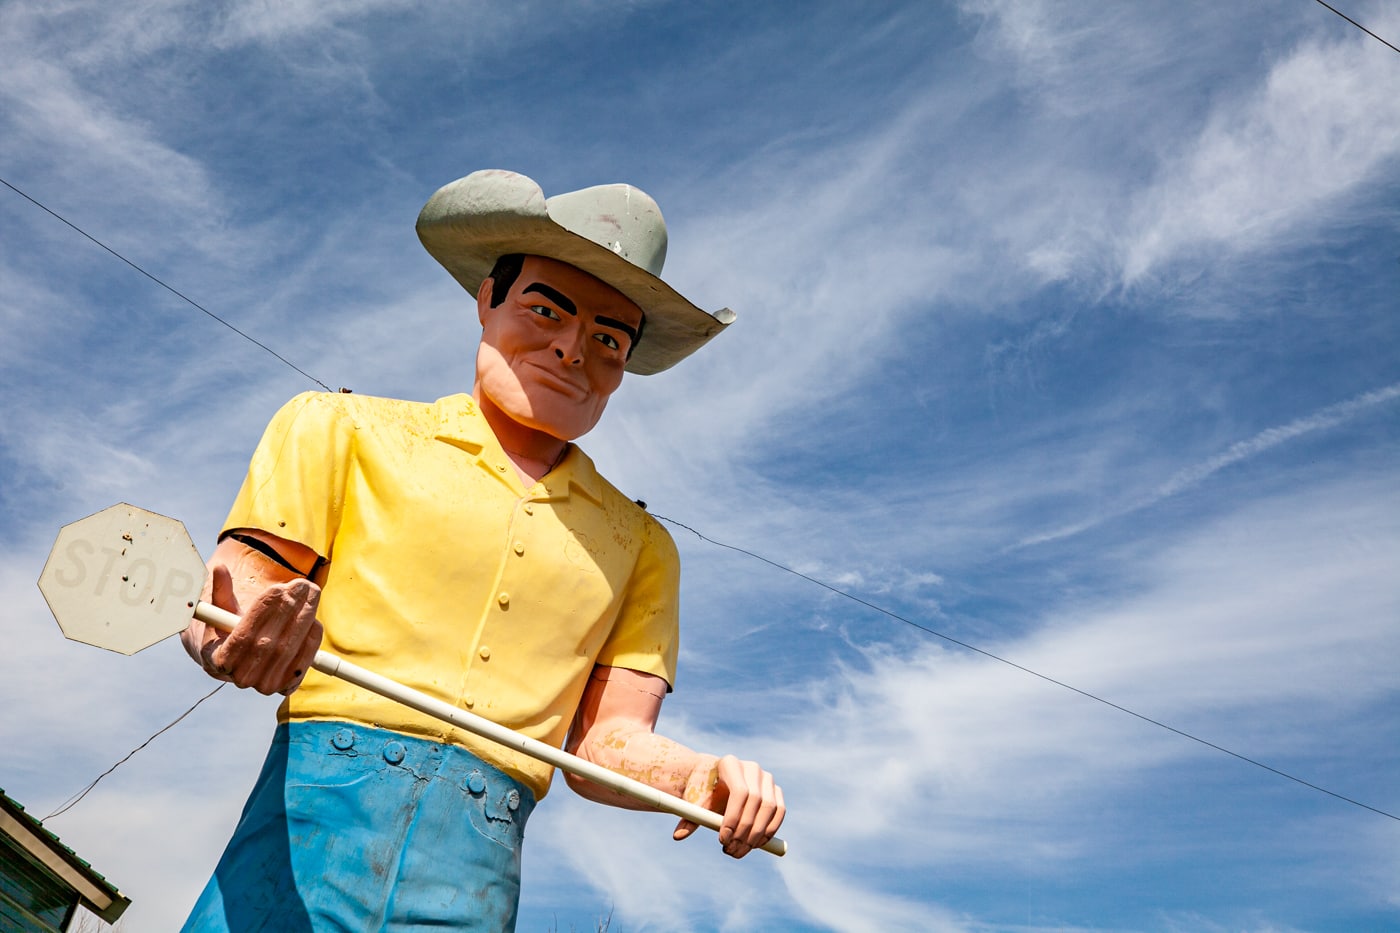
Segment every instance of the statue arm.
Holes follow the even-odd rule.
[[[786,813],[781,790],[770,775],[755,762],[697,752],[654,731],[668,686],[662,678],[629,669],[599,665],[591,675],[569,735],[567,749],[580,757],[721,814],[720,841],[726,853],[737,858],[766,843],[777,831]],[[571,775],[565,777],[571,789],[590,800],[632,809],[646,809],[644,804]],[[698,827],[682,819],[672,836],[684,839]]]

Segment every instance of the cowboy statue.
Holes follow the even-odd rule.
[[[438,190],[421,212],[417,230],[428,251],[474,296],[482,329],[473,392],[424,403],[327,393],[302,394],[278,411],[259,444],[210,562],[212,602],[243,617],[227,635],[195,621],[182,636],[187,649],[211,676],[268,694],[284,693],[270,753],[224,853],[185,926],[186,930],[511,930],[516,922],[522,829],[551,780],[551,766],[313,670],[310,662],[320,646],[440,699],[721,814],[720,840],[726,853],[739,858],[773,838],[785,814],[782,791],[757,763],[696,752],[652,731],[676,672],[679,558],[670,537],[647,512],[603,479],[573,441],[594,427],[625,372],[659,373],[691,354],[733,318],[701,311],[659,279],[667,238],[659,208],[645,193],[625,185],[602,186],[546,198],[533,180],[505,171],[479,171]],[[584,797],[619,806],[639,807],[629,797],[571,776],[568,784]],[[683,839],[697,827],[683,819],[673,837]]]

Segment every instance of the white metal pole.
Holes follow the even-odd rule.
[[[312,667],[324,674],[341,679],[416,710],[518,751],[599,785],[633,798],[654,808],[717,831],[722,823],[719,814],[597,765],[543,742],[523,735],[497,723],[449,704],[321,650],[317,652]],[[239,621],[238,616],[211,604],[197,601],[194,613],[196,619],[225,631],[232,629]],[[762,849],[778,856],[786,855],[787,844],[775,836]]]

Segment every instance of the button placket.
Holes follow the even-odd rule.
[[[513,577],[510,558],[508,554],[502,567],[499,588],[495,599],[500,611],[508,611],[512,602],[511,588],[508,581]],[[523,557],[527,550],[527,540],[529,536],[528,524],[524,527],[517,527],[512,523],[510,542],[510,552],[517,557]],[[532,518],[535,511],[533,498],[525,498],[519,504],[517,518]],[[482,648],[481,659],[486,660],[489,655],[489,649]],[[531,495],[537,495],[543,487],[537,486],[531,490]]]

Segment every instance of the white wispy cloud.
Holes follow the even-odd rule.
[[[97,45],[130,60],[142,55],[141,42],[126,45],[102,32],[106,17],[73,4],[57,9],[48,5],[21,2],[6,5],[0,15],[0,98],[6,105],[0,115],[6,134],[6,171],[16,183],[18,171],[45,178],[46,199],[58,212],[126,220],[125,230],[149,224],[163,207],[188,223],[187,233],[198,229],[200,221],[216,222],[222,204],[200,161],[176,150],[160,138],[158,128],[112,104],[113,89],[93,78],[94,66],[106,64],[106,56],[92,51]],[[179,40],[178,29],[168,34],[158,25],[169,20],[157,13],[148,27],[131,31],[162,44]]]
[[[1265,453],[1282,444],[1307,435],[1339,426],[1379,406],[1384,406],[1400,397],[1400,382],[1358,395],[1282,425],[1263,430],[1249,438],[1234,443],[1223,452],[1204,461],[1181,469],[1158,486],[1129,501],[1070,525],[1026,536],[1016,543],[1013,548],[1029,547],[1079,534],[1103,523],[1152,506],[1165,499],[1182,493],[1196,486],[1222,470]]]
[[[960,7],[980,28],[984,55],[1014,67],[1012,85],[1032,108],[1033,119],[1016,127],[1023,136],[1003,174],[1019,200],[1000,203],[990,190],[980,195],[1001,214],[1008,259],[1050,280],[1076,280],[1091,298],[1118,289],[1171,288],[1174,277],[1189,281],[1230,257],[1305,239],[1329,223],[1400,155],[1400,105],[1389,91],[1394,73],[1393,53],[1357,30],[1316,30],[1310,38],[1274,34],[1237,8],[1194,6],[1188,13],[1154,16],[1150,11],[1090,8],[1057,0],[975,0]],[[1372,27],[1384,35],[1400,29],[1392,10],[1364,10]],[[1235,58],[1240,67],[1222,72],[1219,57]]]
[[[1166,159],[1153,184],[1137,196],[1122,248],[1123,282],[1131,287],[1178,258],[1199,260],[1203,251],[1245,252],[1293,232],[1299,227],[1326,223],[1331,211],[1400,155],[1400,99],[1392,93],[1395,71],[1394,54],[1369,37],[1352,31],[1334,40],[1306,40],[1274,64],[1256,89],[1238,99],[1224,101],[1213,110],[1199,134]],[[1375,16],[1374,27],[1386,33],[1400,30],[1400,17],[1392,12]]]
[[[327,2],[313,2],[309,0],[290,0],[275,4],[245,0],[230,5],[219,19],[214,35],[215,43],[222,44],[274,41],[303,36],[309,33],[325,34],[341,24],[357,21],[374,14],[399,12],[423,5],[417,0],[331,0]]]

